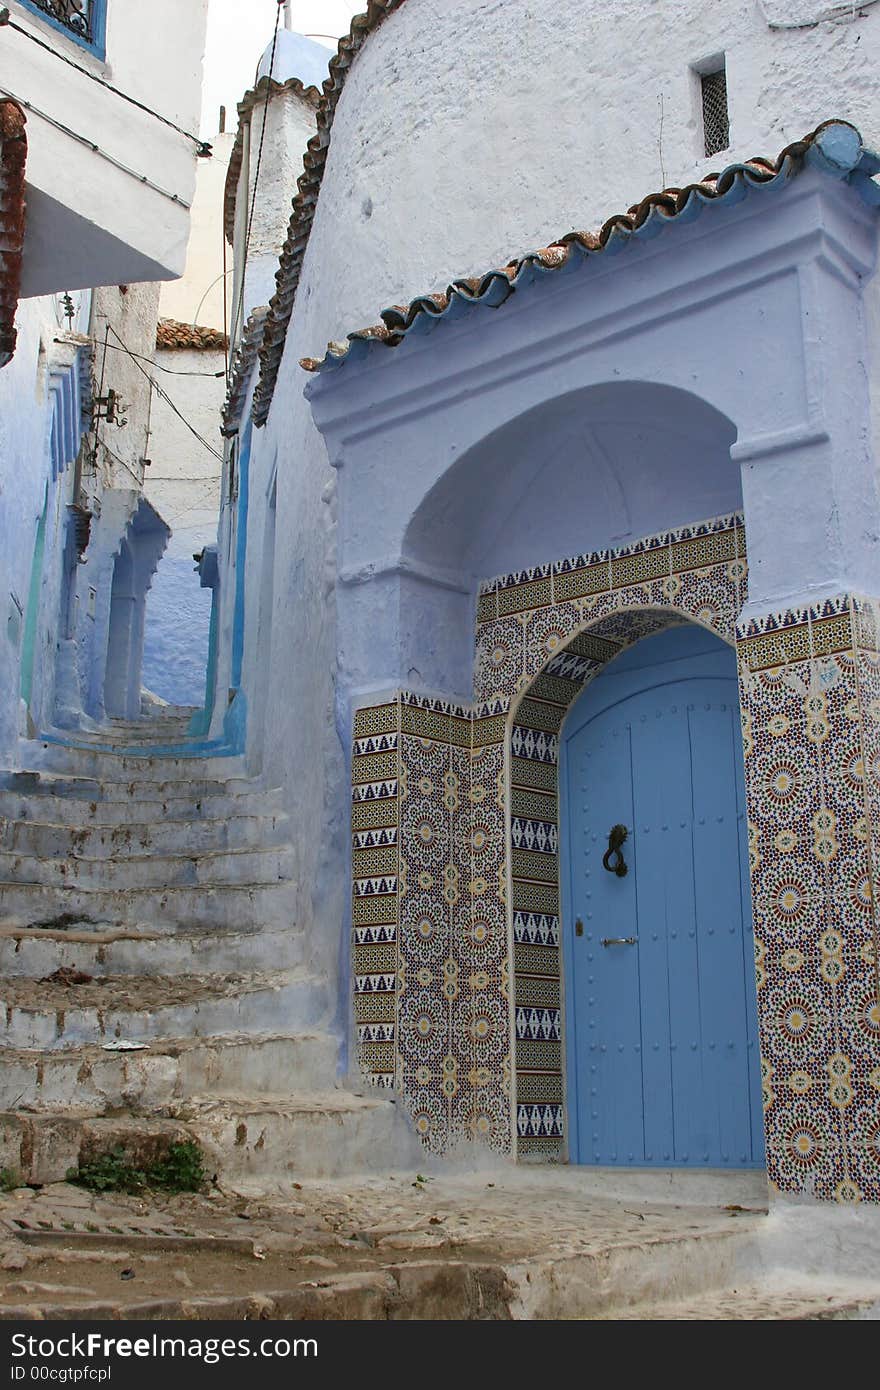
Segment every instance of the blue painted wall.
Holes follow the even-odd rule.
[[[179,533],[174,535],[171,550],[160,562],[148,596],[143,673],[143,686],[171,703],[201,705],[204,699],[206,667],[208,660],[211,613],[211,592],[201,588],[192,555],[200,549],[199,538],[203,533],[187,533],[184,542]]]

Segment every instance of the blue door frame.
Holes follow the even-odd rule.
[[[761,1167],[764,1157],[751,907],[736,662],[732,649],[700,628],[688,625],[641,641],[612,663],[576,700],[563,727],[560,751],[560,831],[569,1153],[571,1162],[638,1167]],[[612,825],[620,823],[630,832],[621,850],[628,872],[617,874],[615,854],[602,866]]]

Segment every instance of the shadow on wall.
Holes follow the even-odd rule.
[[[477,581],[562,556],[615,545],[679,524],[682,516],[727,515],[742,506],[740,474],[729,453],[737,431],[728,419],[702,399],[683,390],[636,381],[608,383],[574,392],[520,415],[458,459],[423,500],[405,532],[404,555],[427,565],[443,565]]]
[[[472,688],[473,609],[479,582],[568,556],[629,545],[641,537],[677,527],[683,517],[729,515],[742,507],[741,474],[729,453],[737,432],[732,422],[706,401],[686,391],[639,381],[606,383],[569,393],[521,414],[463,453],[424,496],[407,523],[401,546],[403,564],[410,569],[401,586],[400,671],[421,673],[423,689],[443,690],[469,700]]]
[[[166,556],[159,566],[148,597],[143,667],[143,686],[169,703],[199,706],[204,702],[206,668],[208,657],[212,591],[200,587],[192,556],[183,556]],[[192,551],[201,548],[194,538]]]

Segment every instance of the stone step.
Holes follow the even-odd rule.
[[[129,719],[110,717],[105,721],[104,727],[111,729],[117,728],[130,729],[146,729],[155,724],[166,722],[187,725],[191,720],[195,709],[188,707],[176,707],[168,706],[149,713],[142,713],[140,717],[135,719]]]
[[[113,741],[131,737],[153,738],[167,730],[181,731],[185,734],[191,722],[192,715],[167,715],[163,714],[132,721],[120,720],[110,720],[98,729],[89,732],[95,737],[103,737]],[[75,741],[83,736],[78,733],[73,736]]]
[[[112,1116],[9,1112],[0,1113],[0,1166],[18,1172],[25,1183],[40,1184],[63,1181],[69,1171],[95,1155],[122,1148],[131,1161],[144,1163],[174,1143],[194,1138],[203,1147],[206,1169],[228,1180],[252,1176],[266,1182],[384,1172],[392,1168],[424,1166],[424,1153],[388,1098],[364,1097],[337,1088],[309,1093],[266,1098],[256,1103],[245,1097],[205,1097],[167,1106],[168,1116],[144,1119],[129,1115]]]
[[[117,801],[127,803],[130,809],[144,803],[161,803],[173,801],[197,801],[217,796],[227,798],[264,796],[268,794],[247,778],[231,776],[227,779],[198,777],[168,781],[133,775],[126,782],[78,775],[65,776],[46,772],[28,771],[0,772],[0,814],[6,814],[5,805],[14,805],[16,796],[29,798],[46,796],[88,803],[95,801]]]
[[[198,820],[227,820],[237,816],[273,815],[280,811],[281,795],[278,789],[215,790],[208,794],[194,795],[158,794],[155,784],[133,789],[130,796],[107,798],[99,784],[87,781],[64,793],[55,785],[41,781],[24,791],[0,790],[0,819],[79,827],[153,824],[159,822],[179,825]]]
[[[141,719],[145,721],[160,718],[173,717],[190,718],[202,707],[196,706],[182,705],[157,701],[142,700],[141,707]],[[111,722],[117,722],[113,718]]]
[[[83,776],[123,782],[132,778],[148,777],[152,780],[191,780],[199,778],[231,778],[242,771],[243,763],[240,757],[179,756],[155,754],[146,748],[142,754],[119,752],[111,748],[81,748],[57,744],[29,744],[22,752],[21,765],[23,770],[50,772],[66,776]]]
[[[295,886],[291,881],[267,883],[191,887],[187,886],[131,889],[57,888],[45,885],[0,883],[0,924],[51,927],[72,922],[132,927],[142,923],[153,930],[172,927],[230,929],[291,924],[295,919]]]
[[[867,1280],[844,1283],[837,1281],[800,1281],[788,1271],[767,1282],[745,1283],[733,1288],[708,1291],[683,1300],[653,1302],[622,1309],[611,1308],[601,1316],[603,1320],[880,1320],[880,1286]]]
[[[0,851],[0,883],[49,886],[62,891],[89,889],[126,891],[169,887],[235,885],[246,883],[271,883],[290,880],[294,871],[294,852],[290,846],[264,849],[249,848],[171,855],[149,854],[120,859],[76,857],[47,859]]]
[[[264,1033],[292,1027],[311,1028],[324,1019],[328,1001],[326,982],[302,970],[247,975],[150,977],[141,976],[105,977],[83,985],[66,985],[17,977],[0,980],[0,1010],[5,1009],[5,1023],[0,1029],[0,1048],[57,1050],[84,1045],[102,1045],[117,1039],[144,1042],[162,1038],[205,1037],[220,1034]]]
[[[137,823],[127,819],[117,826],[75,825],[0,818],[0,852],[50,859],[126,860],[147,854],[204,853],[232,850],[277,847],[289,841],[290,827],[287,815],[276,813],[264,815],[239,815],[230,817],[169,820],[157,814],[153,819]]]
[[[130,931],[123,928],[103,928],[73,923],[60,930],[25,927],[0,927],[0,975],[43,980],[62,967],[97,977],[131,975],[203,975],[236,972],[290,969],[303,964],[308,946],[304,933],[294,925],[244,930],[187,929]]]
[[[22,1182],[33,1185],[64,1181],[69,1171],[99,1154],[110,1153],[121,1147],[136,1166],[148,1163],[165,1152],[171,1143],[188,1141],[193,1137],[186,1127],[171,1120],[137,1118],[125,1115],[118,1117],[89,1117],[62,1115],[30,1115],[0,1112],[0,1166],[18,1174]]]
[[[205,757],[204,752],[197,752],[193,746],[194,741],[188,736],[185,725],[168,725],[145,733],[122,731],[101,731],[75,734],[75,748],[121,756],[130,752],[135,756],[149,755],[153,749],[161,756],[161,750],[173,749],[182,756]]]
[[[251,1094],[270,1092],[284,1082],[295,1090],[331,1089],[335,1083],[338,1044],[330,1034],[316,1031],[297,1034],[255,1034],[153,1041],[148,1050],[114,1053],[93,1044],[59,1051],[5,1049],[0,1056],[0,1111],[18,1110],[63,1114],[82,1112],[96,1114],[127,1109],[151,1113],[196,1093],[214,1096],[244,1091]]]
[[[184,1123],[197,1138],[214,1166],[229,1180],[244,1179],[277,1182],[298,1178],[334,1178],[356,1173],[386,1172],[425,1164],[425,1153],[401,1110],[386,1094],[375,1092],[364,1095],[340,1088],[308,1094],[214,1096],[198,1095],[168,1109],[171,1116]]]

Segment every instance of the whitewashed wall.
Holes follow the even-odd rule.
[[[48,44],[50,52],[9,27],[3,28],[0,46],[0,87],[28,103],[28,156],[29,222],[23,274],[23,294],[30,296],[58,290],[180,275],[183,268],[196,169],[195,145],[163,121],[109,91],[109,83],[184,130],[198,132],[201,100],[201,78],[208,0],[153,0],[147,5],[128,0],[107,0],[106,60],[102,61],[22,5],[12,0],[9,7],[15,23]],[[56,55],[72,59],[88,76]]]
[[[505,261],[572,228],[591,228],[650,192],[757,153],[772,155],[832,115],[853,120],[869,142],[880,143],[876,89],[880,42],[880,8],[847,9],[843,21],[790,30],[771,29],[767,21],[804,20],[805,3],[762,7],[751,0],[683,0],[661,5],[648,0],[571,0],[563,6],[538,6],[531,0],[409,0],[367,42],[352,69],[335,118],[329,160],[269,423],[256,433],[254,471],[266,473],[277,453],[279,545],[275,581],[275,632],[266,735],[297,826],[302,894],[299,920],[317,925],[315,944],[329,962],[345,956],[339,929],[346,913],[346,888],[338,867],[344,861],[346,797],[335,701],[334,476],[301,394],[306,379],[297,362],[351,329],[375,322],[380,308]],[[698,80],[693,68],[721,51],[726,54],[733,138],[730,152],[707,160],[702,152]]]
[[[212,592],[201,587],[192,556],[216,540],[220,493],[221,463],[200,444],[164,400],[155,399],[152,413],[151,464],[145,479],[145,495],[171,528],[172,537],[154,578],[148,599],[143,678],[145,687],[172,703],[201,705],[204,695]],[[221,442],[217,426],[225,392],[224,353],[217,351],[161,351],[156,353],[156,375],[186,419],[219,451]]]
[[[223,204],[226,175],[235,137],[234,132],[227,131],[211,138],[213,153],[211,160],[199,161],[185,266],[181,278],[163,283],[160,304],[160,316],[220,329],[225,329],[223,284],[224,272],[223,239]],[[227,283],[230,290],[232,281],[232,256],[230,251],[227,262]]]
[[[252,308],[268,303],[274,292],[278,258],[288,227],[291,199],[302,170],[303,155],[309,140],[315,132],[315,108],[291,88],[274,92],[267,109],[264,96],[254,104],[245,131],[244,152],[236,196],[236,222],[233,255],[236,273],[231,285],[229,312],[233,339],[237,338]],[[244,254],[249,224],[250,234],[244,290],[241,283],[244,270]],[[254,200],[258,161],[259,167],[258,197]],[[284,74],[276,70],[276,80],[284,82]]]

